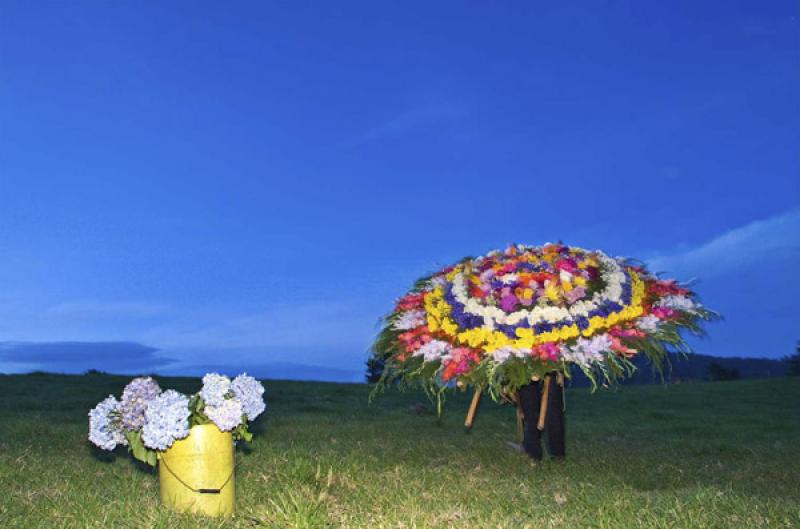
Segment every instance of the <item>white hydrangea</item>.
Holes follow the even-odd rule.
[[[242,417],[244,413],[242,403],[236,399],[226,399],[219,405],[205,407],[205,413],[212,422],[222,431],[229,431],[235,428],[242,423]]]
[[[199,394],[206,405],[217,406],[221,405],[228,395],[231,389],[231,380],[226,376],[215,373],[208,373],[202,378],[203,386]]]
[[[89,440],[99,448],[110,451],[115,449],[117,445],[123,445],[127,444],[120,422],[120,402],[112,395],[110,395],[89,412]]]
[[[161,393],[161,389],[156,381],[150,377],[139,377],[134,379],[124,388],[121,401],[121,406],[122,422],[124,427],[129,430],[140,430],[144,423],[144,414],[149,402]]]
[[[248,420],[252,421],[256,418],[265,410],[266,406],[263,397],[265,390],[264,386],[255,378],[243,373],[238,376],[232,381],[231,388],[235,399],[241,402],[242,409]]]
[[[432,340],[425,344],[414,352],[413,356],[423,356],[425,362],[431,362],[439,360],[450,352],[451,346],[449,343],[438,340]]]
[[[145,412],[145,421],[142,431],[142,439],[146,447],[157,450],[166,450],[177,440],[189,436],[189,397],[173,390],[167,390],[150,402]]]
[[[425,312],[421,310],[413,310],[401,313],[399,317],[394,321],[392,325],[395,330],[406,330],[413,329],[425,324],[426,322]]]

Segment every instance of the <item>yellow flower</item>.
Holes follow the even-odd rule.
[[[559,294],[554,284],[548,282],[545,288],[544,295],[549,299],[553,301],[559,301]]]

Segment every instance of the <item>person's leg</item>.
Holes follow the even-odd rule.
[[[549,390],[545,428],[547,435],[548,454],[552,457],[563,457],[566,455],[565,446],[565,426],[563,392],[563,386],[558,383],[559,378],[557,374],[553,373],[548,375],[550,377]]]
[[[523,439],[523,448],[528,455],[534,459],[540,460],[543,454],[541,444],[541,433],[538,429],[538,425],[541,401],[540,386],[539,381],[535,381],[520,388],[518,392],[519,403],[523,413],[524,418]]]

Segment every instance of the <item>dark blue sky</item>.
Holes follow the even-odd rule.
[[[555,240],[642,258],[681,280],[696,277],[703,300],[726,316],[695,349],[703,353],[776,357],[791,353],[798,338],[800,235],[800,23],[797,2],[577,2],[565,7],[533,2],[277,2],[273,3],[2,2],[0,19],[0,342],[26,342],[0,345],[0,370],[130,368],[131,362],[103,361],[66,346],[63,358],[23,353],[49,342],[122,342],[120,355],[140,355],[154,370],[195,371],[215,366],[256,368],[298,363],[359,373],[378,319],[419,275],[468,254],[482,253],[512,241],[537,244]]]

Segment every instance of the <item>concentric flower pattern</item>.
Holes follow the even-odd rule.
[[[656,362],[664,358],[666,346],[681,347],[685,345],[678,331],[683,328],[700,333],[699,321],[714,316],[698,302],[694,293],[674,281],[661,279],[651,274],[642,266],[595,251],[557,244],[548,244],[540,247],[513,245],[504,251],[494,251],[477,258],[466,259],[418,282],[416,288],[398,301],[374,347],[376,354],[386,362],[386,377],[419,377],[441,385],[455,379],[478,384],[503,385],[515,378],[518,386],[528,376],[548,370],[569,373],[569,364],[575,364],[592,377],[598,371],[611,379],[633,365],[627,359],[641,351]],[[508,364],[516,365],[513,378]]]

